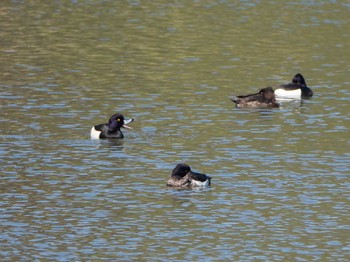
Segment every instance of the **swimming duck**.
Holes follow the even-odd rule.
[[[132,128],[126,125],[130,123],[135,119],[128,119],[126,120],[122,114],[118,113],[117,113],[110,117],[108,123],[96,125],[92,127],[91,132],[91,138],[94,139],[119,139],[124,138],[124,136],[120,129],[121,127],[130,129]]]
[[[274,93],[274,91],[271,87],[267,87],[262,89],[258,92],[259,93],[248,95],[242,96],[238,96],[235,98],[231,99],[236,105],[238,107],[255,107],[253,108],[262,107],[279,107],[279,105],[276,101]]]
[[[168,181],[167,182],[167,186],[186,188],[197,187],[207,187],[211,185],[211,177],[208,176],[204,174],[191,171],[191,169],[189,165],[185,163],[180,163],[174,168]]]
[[[312,97],[313,95],[313,91],[308,87],[307,86],[304,77],[299,73],[298,72],[293,78],[291,83],[278,86],[275,90],[275,94],[277,98],[305,98]]]

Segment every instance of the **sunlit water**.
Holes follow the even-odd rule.
[[[35,260],[79,261],[94,260],[131,261],[348,261],[350,256],[349,219],[349,176],[350,172],[349,131],[349,6],[348,2],[308,2],[271,3],[220,1],[205,4],[199,1],[170,4],[166,1],[147,3],[135,1],[105,1],[100,3],[73,1],[69,3],[56,1],[42,5],[31,1],[8,1],[0,5],[2,70],[0,75],[1,121],[0,257],[2,261]],[[252,93],[265,86],[289,82],[296,72],[301,72],[316,95],[311,99],[300,101],[282,101],[280,109],[236,109],[229,98],[235,95]],[[213,176],[212,187],[198,190],[178,190],[164,186],[175,165],[182,161],[189,163],[192,169]],[[124,130],[125,139],[121,141],[90,140],[89,132],[92,125],[102,123],[117,111],[136,120],[130,124],[134,130]]]

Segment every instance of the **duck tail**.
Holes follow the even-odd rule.
[[[233,98],[230,98],[232,102],[234,102],[236,104],[240,103],[239,102],[239,98],[237,97]]]

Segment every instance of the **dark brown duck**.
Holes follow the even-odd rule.
[[[211,177],[201,173],[195,172],[192,171],[189,165],[184,163],[180,163],[174,168],[168,181],[167,182],[167,186],[177,187],[182,188],[203,187],[207,187],[211,185]]]
[[[274,90],[273,91],[272,87],[267,87],[262,89],[258,92],[259,93],[242,96],[238,96],[232,99],[231,100],[235,103],[237,107],[250,107],[254,108],[263,107],[279,107],[279,105],[276,101]]]

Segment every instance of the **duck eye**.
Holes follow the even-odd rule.
[[[118,118],[117,121],[120,122],[121,120],[122,119]]]

